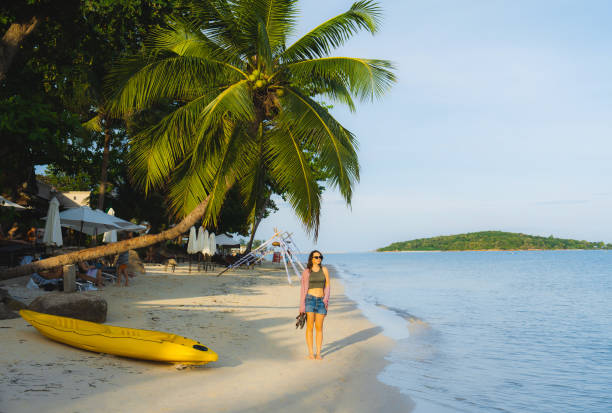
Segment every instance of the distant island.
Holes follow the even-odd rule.
[[[546,237],[499,231],[484,231],[479,232],[445,236],[440,236],[393,243],[388,246],[377,249],[378,252],[391,251],[467,251],[498,250],[547,250],[580,249],[596,250],[601,249],[612,249],[612,243],[582,241],[578,240],[554,238],[553,236]]]

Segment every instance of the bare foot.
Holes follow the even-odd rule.
[[[308,354],[308,359],[314,360],[315,359],[314,355],[310,354],[309,356]]]
[[[322,355],[316,355],[316,360],[321,360],[324,359],[320,356]]]

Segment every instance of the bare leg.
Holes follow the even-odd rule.
[[[123,268],[119,267],[117,269],[117,285],[120,286],[123,276],[125,279],[125,286],[128,286],[129,280],[128,274],[127,272],[127,268]]]
[[[96,273],[96,284],[98,287],[102,287],[103,286],[103,282],[102,273],[101,269],[98,269]]]
[[[305,314],[307,314],[306,331],[306,340],[308,348],[309,354],[308,358],[309,357],[310,359],[314,359],[313,347],[313,329],[315,318],[315,316],[313,312],[309,312]]]
[[[316,353],[316,357],[317,361],[322,359],[321,355],[321,351],[323,338],[323,323],[325,316],[324,314],[315,314],[316,341],[317,352]]]
[[[87,275],[87,274],[80,273],[79,275],[78,273],[78,278],[82,279],[83,280],[92,282],[92,283],[96,281],[96,279]]]

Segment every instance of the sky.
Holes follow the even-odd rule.
[[[397,241],[486,230],[497,230],[612,243],[612,139],[612,26],[608,23],[612,12],[612,1],[429,0],[425,1],[381,0],[385,18],[377,35],[359,34],[331,55],[386,59],[395,62],[398,81],[386,95],[376,101],[360,103],[355,114],[336,104],[331,113],[358,137],[361,178],[355,189],[351,206],[347,207],[338,192],[330,187],[324,192],[318,241],[307,235],[288,204],[277,198],[280,210],[262,222],[255,237],[261,240],[271,237],[275,228],[292,233],[297,246],[304,252],[317,248],[324,252],[370,251]],[[325,20],[347,10],[353,2],[341,0],[302,0],[296,38]]]

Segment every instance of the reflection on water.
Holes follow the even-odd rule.
[[[466,412],[611,412],[612,361],[612,251],[531,251],[527,252],[493,252],[329,254],[329,261],[345,281],[347,294],[358,302],[364,313],[388,335],[398,341],[389,358],[391,363],[380,376],[381,381],[397,386],[417,402],[417,413],[457,411]]]

